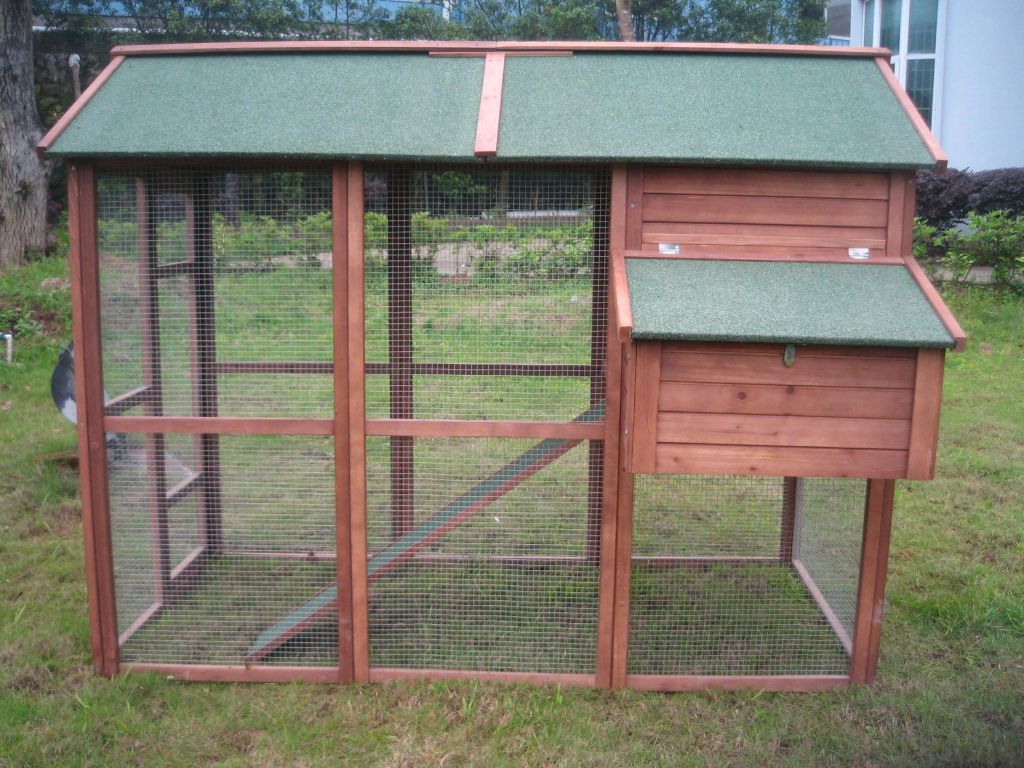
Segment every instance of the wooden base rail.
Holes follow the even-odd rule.
[[[668,692],[679,692],[713,690],[735,691],[742,690],[759,690],[779,692],[817,692],[831,690],[848,686],[852,680],[846,675],[807,675],[778,676],[768,675],[726,676],[684,675],[626,675],[626,686],[640,690]]]

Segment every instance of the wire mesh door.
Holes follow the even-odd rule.
[[[369,662],[376,671],[429,669],[593,675],[596,665],[604,391],[609,178],[603,169],[511,166],[462,167],[377,165],[366,168],[364,237],[365,361]]]
[[[108,434],[108,481],[120,653],[125,663],[337,667],[337,625],[330,610],[322,612],[299,633],[277,633],[278,643],[258,645],[268,630],[311,596],[336,582],[334,444],[322,425],[333,415],[332,359],[331,174],[320,169],[139,167],[105,170],[96,179],[103,371],[108,422],[127,426]],[[271,417],[291,419],[286,430]]]
[[[701,676],[759,677],[768,676],[841,676],[849,674],[859,582],[865,501],[865,480],[661,474],[636,476],[630,594],[628,675],[668,677]]]

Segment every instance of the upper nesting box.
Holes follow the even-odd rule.
[[[512,161],[620,161],[837,168],[923,168],[942,161],[921,122],[876,57],[880,49],[681,44],[315,42],[200,45],[126,46],[114,49],[112,64],[40,146],[55,157],[266,157],[457,161],[486,157]]]

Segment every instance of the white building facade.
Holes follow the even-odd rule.
[[[1024,166],[1024,0],[831,0],[828,10],[830,40],[834,43],[885,47],[891,49],[893,69],[948,154],[950,167],[975,170]]]

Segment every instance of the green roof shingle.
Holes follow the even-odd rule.
[[[498,148],[498,160],[675,162],[889,168],[931,167],[932,158],[871,58],[678,52],[577,52],[572,56],[507,57]],[[474,160],[474,142],[484,63],[481,57],[436,57],[419,50],[407,53],[342,51],[222,53],[129,56],[48,150],[52,156],[115,157],[279,157],[454,160]]]
[[[626,262],[633,317],[633,338],[639,340],[781,343],[871,346],[952,348],[955,343],[905,267],[898,265],[630,258]]]

